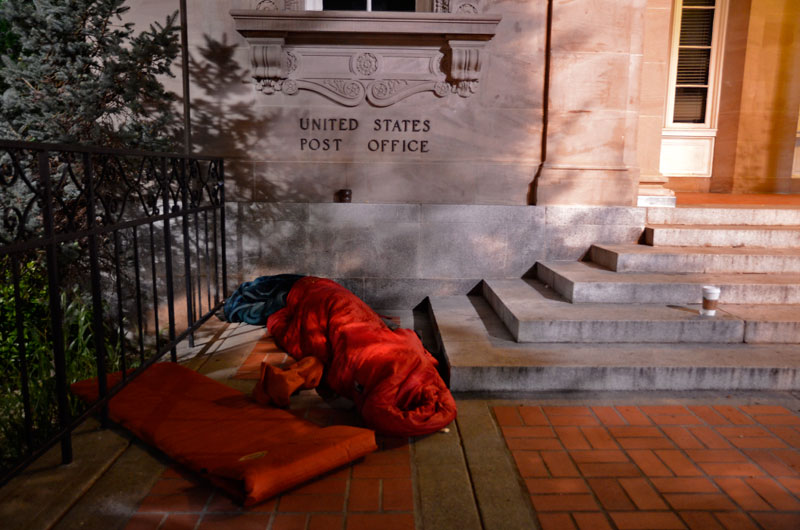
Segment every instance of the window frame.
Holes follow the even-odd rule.
[[[674,0],[673,6],[669,61],[668,79],[665,118],[665,129],[698,130],[716,129],[717,121],[723,51],[725,39],[725,29],[728,11],[728,0],[716,0],[714,10],[709,68],[708,72],[707,95],[704,121],[700,123],[678,122],[674,121],[674,114],[677,79],[677,71],[682,17],[684,0]]]
[[[433,12],[433,4],[432,0],[415,0],[416,9],[412,12]],[[304,0],[304,9],[308,11],[323,11],[323,0]],[[372,0],[366,0],[366,5],[367,7],[366,12],[372,12]]]

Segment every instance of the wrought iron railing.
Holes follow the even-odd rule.
[[[137,151],[112,150],[61,145],[0,141],[0,384],[0,448],[4,448],[0,462],[0,486],[59,442],[64,464],[72,460],[71,432],[90,415],[98,412],[105,424],[108,400],[138,374],[169,352],[174,363],[179,342],[193,339],[193,333],[220,308],[227,295],[225,233],[224,167],[222,159]],[[69,396],[70,382],[97,376],[99,400],[88,407]],[[109,388],[106,374],[117,370],[124,374],[121,383]]]

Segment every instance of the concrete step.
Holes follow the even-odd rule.
[[[779,225],[791,225],[800,226],[800,209],[794,208],[713,208],[680,207],[676,208],[647,208],[647,224],[704,225],[729,224],[755,226],[762,225],[774,226]]]
[[[800,389],[800,345],[706,344],[623,344],[517,343],[485,299],[472,296],[431,298],[433,316],[451,369],[451,390],[456,391],[527,391],[560,390],[786,390]]]
[[[678,274],[650,273],[616,273],[592,263],[568,261],[537,262],[536,271],[538,279],[549,286],[569,301],[576,303],[627,303],[650,304],[699,304],[702,300],[701,286],[714,285],[721,288],[720,303],[735,304],[800,304],[800,273],[772,274],[700,273]]]
[[[726,304],[721,306],[722,310],[731,316],[742,320],[745,324],[745,342],[752,343],[791,343],[800,344],[800,305],[740,305]]]
[[[537,280],[486,280],[483,285],[483,295],[508,329],[517,342],[552,343],[646,343],[671,342],[679,343],[696,342],[721,343],[738,343],[744,340],[744,321],[721,311],[713,318],[699,316],[699,305],[683,306],[656,304],[620,304],[600,303],[572,304]]]
[[[592,246],[590,250],[590,258],[592,262],[616,272],[713,273],[741,272],[746,273],[800,273],[800,248],[757,249],[746,247],[704,247],[654,246],[631,244],[601,244]]]
[[[690,247],[701,246],[724,247],[790,248],[800,246],[800,226],[766,226],[750,227],[739,225],[650,225],[645,227],[644,235],[645,243],[652,246],[679,246]]]

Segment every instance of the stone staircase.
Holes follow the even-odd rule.
[[[594,245],[583,262],[537,262],[534,277],[508,280],[486,280],[469,296],[431,298],[430,308],[441,346],[451,366],[451,387],[456,391],[589,390],[800,389],[800,210],[778,209],[650,208],[641,244]],[[720,306],[715,317],[699,316],[703,284],[721,287]]]

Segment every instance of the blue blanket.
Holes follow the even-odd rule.
[[[286,299],[290,290],[296,281],[303,277],[302,275],[290,274],[279,274],[279,275],[259,277],[252,281],[242,283],[225,303],[223,310],[225,320],[229,322],[243,322],[255,325],[265,325],[268,317],[286,305]]]

